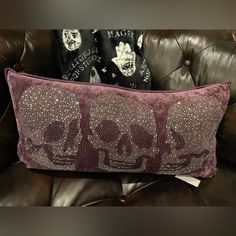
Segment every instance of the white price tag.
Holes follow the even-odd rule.
[[[175,175],[175,177],[185,182],[187,182],[187,183],[196,187],[198,187],[201,181],[199,179],[189,176],[179,175]]]

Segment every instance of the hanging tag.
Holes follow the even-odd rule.
[[[187,183],[196,187],[198,187],[201,181],[199,179],[189,176],[179,175],[175,175],[175,177]]]

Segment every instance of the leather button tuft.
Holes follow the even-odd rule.
[[[18,71],[22,71],[22,68],[20,64],[14,64],[13,68],[17,71],[20,72]]]
[[[191,64],[189,60],[186,60],[184,63],[185,66],[189,66]]]
[[[128,198],[126,197],[128,196],[122,195],[120,198],[120,202],[124,204],[125,203],[126,203]]]

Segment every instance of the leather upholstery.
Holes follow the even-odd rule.
[[[217,147],[217,154],[219,162],[216,177],[202,181],[198,189],[170,176],[139,174],[119,174],[109,173],[105,174],[52,172],[30,170],[25,168],[23,164],[17,160],[17,154],[16,150],[18,137],[9,94],[6,84],[3,71],[5,66],[35,74],[60,78],[60,74],[56,58],[53,36],[50,31],[45,30],[21,31],[0,31],[0,160],[0,206],[220,206],[236,206],[236,200],[236,87],[236,59],[235,55],[236,39],[234,31],[200,31],[180,30],[176,31],[166,30],[146,31],[144,37],[144,53],[152,74],[152,89],[176,89],[192,87],[224,80],[232,80],[230,103],[224,118],[219,128],[217,135],[218,142]]]

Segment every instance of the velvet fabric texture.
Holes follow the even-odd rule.
[[[45,78],[7,69],[6,76],[11,95],[19,133],[18,155],[28,168],[38,169],[98,172],[125,172],[190,175],[196,177],[213,177],[216,172],[216,140],[215,135],[228,103],[230,82],[223,82],[185,90],[167,91],[155,91],[137,90],[110,85],[85,83]]]

